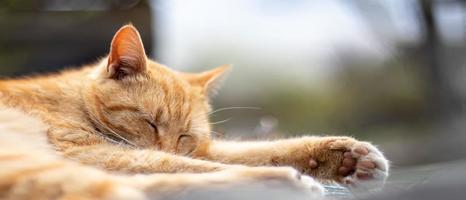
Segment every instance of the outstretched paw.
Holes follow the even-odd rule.
[[[348,150],[343,153],[344,157],[341,164],[338,170],[339,175],[342,176],[341,182],[344,183],[353,188],[369,190],[378,188],[382,187],[388,175],[389,166],[388,162],[380,151],[376,147],[369,143],[365,142],[355,142],[350,146],[346,149]]]

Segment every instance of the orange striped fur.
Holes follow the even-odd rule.
[[[322,179],[342,181],[350,174],[339,174],[345,151],[349,151],[360,142],[348,137],[307,137],[265,142],[212,141],[210,136],[211,128],[208,121],[208,113],[211,109],[208,103],[208,97],[217,87],[219,82],[229,67],[224,66],[198,74],[177,72],[147,58],[137,30],[131,24],[121,28],[113,39],[109,55],[95,63],[76,70],[70,70],[50,75],[0,81],[0,142],[0,199],[106,199],[144,199],[147,193],[167,193],[189,187],[236,184],[249,181],[278,179],[303,188],[310,185],[296,178],[296,171],[288,167],[276,166],[290,166],[306,174]],[[312,182],[312,186],[320,191],[318,183]],[[317,161],[319,166],[309,166],[312,161]]]

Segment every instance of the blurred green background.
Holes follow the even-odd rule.
[[[396,167],[441,162],[463,159],[466,154],[465,116],[464,109],[466,93],[466,47],[466,0],[404,0],[382,1],[335,0],[321,1],[295,0],[288,1],[268,0],[201,0],[197,1],[131,0],[1,0],[0,5],[0,75],[4,77],[50,72],[91,62],[107,53],[113,34],[122,25],[131,22],[140,30],[148,54],[161,63],[182,71],[201,71],[227,63],[234,64],[234,69],[213,101],[215,108],[234,107],[254,107],[230,109],[215,113],[212,117],[215,127],[215,137],[252,139],[279,138],[308,134],[319,135],[348,135],[377,143]]]

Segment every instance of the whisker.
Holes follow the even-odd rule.
[[[205,130],[197,128],[193,128],[192,131],[197,132],[209,132],[218,136],[223,136],[224,134],[211,130]]]
[[[99,121],[97,120],[92,120],[95,122],[101,126],[102,127],[104,127],[111,132],[110,133],[109,135],[112,135],[120,139],[125,142],[129,145],[133,147],[134,147],[138,146],[136,145],[128,140],[129,139],[124,138],[124,137],[117,133],[109,127],[104,125]],[[110,138],[103,133],[99,133],[99,135],[103,136],[105,139],[110,141],[111,142],[118,144],[122,143],[118,141],[117,141],[112,138]],[[95,116],[94,117],[95,119]]]
[[[223,107],[225,108],[220,108],[213,111],[207,113],[208,116],[215,113],[222,111],[228,110],[241,109],[259,110],[262,108],[259,107]]]
[[[223,136],[224,134],[214,131],[211,131],[211,133],[215,134],[217,136]]]
[[[209,112],[205,114],[208,116],[209,116],[215,113],[227,110],[242,109],[256,110],[260,110],[262,108],[258,107],[223,107],[225,108],[220,108]],[[199,114],[193,117],[193,119],[195,119],[199,117],[205,113],[200,113],[202,114]]]
[[[212,125],[219,124],[227,122],[233,118],[229,118],[224,120],[223,120],[210,123],[208,123]]]
[[[98,131],[96,131],[97,134],[104,139],[109,141],[110,142],[115,144],[119,144],[120,142],[113,139],[104,135],[104,134]]]
[[[130,145],[134,147],[136,147],[136,145],[125,138],[119,134],[109,128],[107,129],[111,132],[117,137]]]

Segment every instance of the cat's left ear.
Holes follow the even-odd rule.
[[[141,38],[138,31],[134,26],[130,25],[125,25],[116,32],[111,43],[111,47],[108,59],[107,70],[106,68],[107,77],[115,79],[120,79],[128,75],[144,72],[146,69],[146,56]]]
[[[229,71],[231,71],[232,65],[226,64],[228,65],[223,65],[219,67],[215,68],[211,70],[195,74],[184,74],[186,78],[191,85],[201,87],[202,89],[203,94],[207,96],[213,96],[217,94],[218,90],[222,84],[228,74]]]

